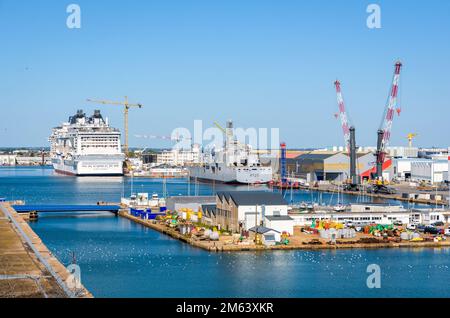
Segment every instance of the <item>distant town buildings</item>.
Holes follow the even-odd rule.
[[[15,166],[16,164],[16,160],[17,156],[16,155],[8,154],[0,154],[0,165],[5,166]]]
[[[42,151],[20,150],[14,150],[7,153],[0,153],[0,166],[10,166],[21,165],[25,166],[42,165],[47,165],[51,164],[51,160],[47,153]]]
[[[200,159],[201,151],[199,144],[194,144],[191,149],[187,150],[177,148],[169,150],[163,150],[161,153],[157,154],[156,165],[160,165],[183,166],[200,163]]]

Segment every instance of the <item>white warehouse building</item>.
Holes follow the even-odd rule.
[[[419,159],[411,162],[411,180],[416,181],[423,181],[428,182],[432,184],[440,183],[448,180],[449,161],[444,159]]]
[[[395,158],[393,161],[393,165],[394,177],[404,180],[409,179],[411,179],[411,166],[412,162],[419,160],[423,160],[422,159],[414,158]]]

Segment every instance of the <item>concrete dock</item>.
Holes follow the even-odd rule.
[[[155,230],[198,248],[213,252],[228,252],[251,251],[297,250],[342,249],[358,249],[393,248],[450,248],[450,241],[432,242],[409,242],[411,241],[398,242],[378,240],[377,242],[367,243],[361,243],[360,238],[374,238],[370,235],[363,235],[355,239],[343,239],[339,240],[338,244],[331,245],[324,239],[320,239],[316,236],[300,235],[293,236],[289,238],[290,242],[288,245],[282,245],[268,246],[252,244],[236,244],[232,242],[232,236],[221,237],[219,241],[197,240],[195,238],[184,235],[174,229],[169,227],[154,220],[146,220],[131,215],[124,210],[120,210],[119,215],[142,225]]]
[[[69,297],[74,298],[89,298],[93,296],[81,285],[70,288],[71,275],[64,265],[63,265],[56,259],[26,222],[8,203],[0,202],[0,297],[5,298],[15,298],[19,297],[26,298],[65,298]]]

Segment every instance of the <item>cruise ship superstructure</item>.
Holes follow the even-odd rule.
[[[51,145],[51,156],[53,166],[56,172],[64,174],[80,176],[111,175],[123,175],[123,164],[125,157],[121,150],[120,133],[118,129],[110,127],[108,121],[103,118],[99,110],[95,110],[93,115],[89,118],[82,110],[78,110],[76,114],[70,117],[68,122],[64,122],[61,126],[53,128],[51,136],[49,138]]]
[[[268,183],[273,179],[271,165],[266,166],[262,164],[258,154],[253,153],[250,145],[240,143],[234,136],[233,129],[233,124],[229,120],[225,133],[225,140],[223,149],[212,150],[208,153],[203,153],[202,164],[189,167],[190,178],[202,181],[249,184]]]

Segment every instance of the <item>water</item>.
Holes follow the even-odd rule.
[[[42,214],[38,222],[30,224],[44,242],[64,265],[71,264],[73,252],[81,268],[82,282],[96,297],[450,297],[450,289],[445,282],[450,281],[450,249],[397,249],[318,251],[278,251],[269,253],[253,252],[229,253],[211,253],[197,249],[125,219],[108,214],[96,213],[78,214]],[[30,203],[71,203],[75,204],[94,203],[100,200],[117,201],[121,194],[130,190],[129,180],[121,178],[79,178],[55,176],[50,169],[34,168],[0,168],[0,197],[23,199]],[[369,289],[365,283],[369,275],[366,271],[369,264],[378,264],[381,268],[381,289]],[[162,192],[161,180],[150,179],[136,179],[133,186],[137,191],[140,185],[145,192]],[[185,180],[170,180],[167,185],[170,195],[186,193],[188,188]],[[198,190],[200,194],[212,194],[212,185],[201,184]],[[296,198],[308,197],[310,193],[297,192]],[[228,186],[216,186],[216,188],[232,188]],[[192,194],[195,188],[191,185]]]
[[[157,193],[163,196],[163,179],[141,178],[134,178],[114,177],[101,178],[97,177],[81,177],[77,178],[55,174],[51,167],[0,167],[0,195],[12,200],[17,199],[24,200],[28,203],[43,204],[41,203],[56,204],[94,204],[99,201],[114,202],[119,202],[122,196],[129,196],[132,192],[140,192]],[[264,185],[254,187],[243,185],[238,186],[232,185],[201,183],[196,184],[192,182],[188,183],[186,179],[167,179],[167,194],[171,196],[186,195],[214,195],[215,191],[228,190],[254,190],[269,191],[268,187]],[[375,199],[371,197],[361,197],[341,194],[339,199],[337,193],[322,193],[314,191],[296,190],[283,192],[285,199],[290,203],[313,202],[320,202],[324,204],[337,204],[339,200],[343,203],[358,202],[362,201],[367,202],[401,204],[404,203],[391,200]],[[420,207],[420,205],[410,205],[410,207]]]

